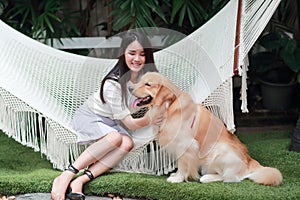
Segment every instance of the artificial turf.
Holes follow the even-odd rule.
[[[282,185],[275,187],[258,185],[249,180],[245,180],[239,183],[227,183],[219,182],[204,184],[197,182],[189,182],[172,184],[166,181],[167,176],[158,176],[132,173],[116,172],[109,172],[87,184],[84,189],[85,194],[91,194],[100,196],[104,196],[109,193],[117,193],[123,196],[141,199],[184,200],[194,199],[245,199],[273,199],[300,199],[300,153],[288,151],[288,147],[290,143],[290,138],[291,132],[287,131],[272,131],[274,132],[254,133],[248,133],[238,134],[238,136],[247,146],[251,156],[257,160],[263,165],[277,168],[282,172],[284,179]],[[39,152],[35,152],[30,148],[22,145],[7,137],[4,133],[0,132],[0,194],[9,195],[14,195],[26,193],[44,192],[50,193],[53,179],[60,174],[60,171],[54,170],[51,163],[43,156]]]

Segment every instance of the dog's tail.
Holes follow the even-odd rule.
[[[283,178],[281,173],[278,169],[270,167],[265,167],[260,165],[257,161],[253,160],[251,164],[251,160],[250,163],[251,166],[252,164],[252,173],[251,173],[246,177],[253,181],[259,184],[265,185],[276,186],[280,185],[282,182]]]

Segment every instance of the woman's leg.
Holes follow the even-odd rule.
[[[99,140],[88,147],[76,160],[73,164],[74,167],[79,170],[83,169],[99,160],[104,156],[115,149],[118,149],[120,145],[121,147],[122,141],[122,135],[116,132],[113,132],[108,134]],[[53,181],[53,184],[51,194],[51,198],[55,200],[64,200],[65,198],[65,193],[69,184],[74,176],[76,174],[68,170],[66,170],[59,176]]]
[[[122,137],[122,141],[121,145],[110,152],[103,157],[92,165],[89,169],[89,170],[93,175],[95,178],[99,176],[112,168],[121,161],[122,158],[133,148],[134,144],[132,140],[129,136],[125,135],[121,135]],[[90,181],[90,178],[85,174],[83,174],[71,182],[70,186],[72,190],[73,193],[82,193],[82,189],[84,184]]]

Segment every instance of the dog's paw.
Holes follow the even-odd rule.
[[[202,183],[206,183],[218,181],[223,181],[223,179],[220,175],[216,174],[205,174],[207,175],[203,175],[200,179],[201,184]]]
[[[173,177],[177,175],[177,173],[171,173],[169,177]]]
[[[173,183],[179,183],[184,181],[184,177],[175,173],[171,174],[167,179],[167,181]]]

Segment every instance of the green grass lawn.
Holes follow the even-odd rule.
[[[194,199],[244,199],[300,199],[300,154],[293,152],[287,151],[290,141],[291,132],[281,131],[276,132],[256,133],[245,133],[237,135],[247,146],[251,156],[258,160],[261,164],[278,168],[282,172],[284,179],[282,185],[278,187],[264,186],[256,184],[249,180],[245,180],[240,183],[225,183],[219,182],[206,184],[202,184],[198,182],[190,182],[173,184],[166,182],[167,176],[157,176],[141,174],[127,173],[108,173],[87,184],[85,188],[85,193],[102,196],[108,193],[118,193],[126,197],[133,197],[143,199],[160,199],[164,200],[171,199],[185,200]],[[59,171],[52,169],[52,164],[43,156],[38,152],[35,152],[30,148],[23,146],[1,132],[0,133],[0,194],[9,195],[15,195],[25,193],[43,192],[48,193],[51,191],[52,182],[55,177],[61,173]]]

